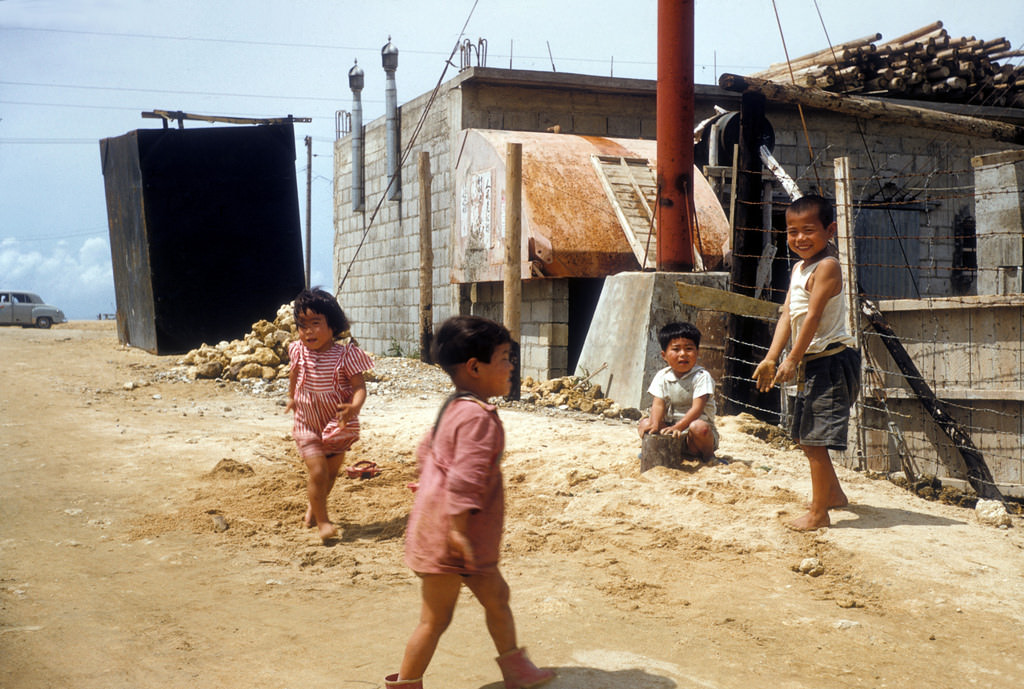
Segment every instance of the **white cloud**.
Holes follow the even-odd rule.
[[[59,242],[45,253],[15,239],[7,238],[0,240],[0,280],[5,288],[36,292],[47,302],[61,308],[70,319],[94,319],[100,310],[112,313],[115,309],[114,286],[109,246],[106,239],[94,237],[85,240],[77,247],[65,241]]]

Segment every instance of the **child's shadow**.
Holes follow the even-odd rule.
[[[654,675],[640,669],[630,669],[611,671],[585,667],[556,667],[557,677],[542,686],[547,689],[675,689],[678,685],[675,681],[666,677]],[[504,682],[493,682],[479,688],[481,689],[504,689]]]
[[[389,520],[375,522],[367,524],[357,523],[349,523],[339,524],[340,535],[336,540],[340,542],[350,542],[358,540],[368,540],[385,541],[400,538],[404,535],[409,514],[403,514]]]
[[[857,529],[881,529],[899,526],[950,526],[963,524],[965,521],[927,514],[906,509],[873,506],[860,504],[852,504],[836,510],[837,517],[832,520],[831,528],[838,529],[844,528]],[[846,518],[843,512],[853,514],[854,518]]]

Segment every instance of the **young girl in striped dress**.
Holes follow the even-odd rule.
[[[309,473],[307,483],[308,505],[303,522],[308,528],[317,527],[320,539],[325,543],[338,534],[327,513],[327,498],[334,485],[346,452],[359,437],[358,414],[366,398],[366,389],[362,373],[373,367],[372,360],[353,342],[344,346],[336,341],[349,330],[349,323],[336,298],[322,289],[302,290],[294,301],[294,313],[299,339],[289,344],[290,382],[286,411],[294,412],[293,436]]]

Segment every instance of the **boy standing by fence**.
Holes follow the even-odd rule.
[[[792,435],[809,460],[812,485],[812,499],[807,513],[789,524],[799,532],[830,526],[829,509],[848,505],[848,500],[840,485],[830,458],[829,450],[846,450],[849,413],[859,391],[860,354],[854,347],[856,342],[847,328],[847,309],[841,268],[831,241],[837,232],[831,203],[819,195],[807,195],[793,202],[786,213],[788,247],[801,259],[793,268],[789,290],[767,356],[755,369],[754,377],[758,390],[765,393],[773,386],[796,378],[798,392],[793,414]],[[777,363],[786,343],[790,343],[788,355],[781,363]]]

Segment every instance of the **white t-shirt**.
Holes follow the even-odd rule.
[[[694,397],[709,396],[700,419],[714,427],[714,419],[717,411],[714,396],[715,383],[710,373],[700,365],[696,365],[681,377],[677,377],[670,367],[663,368],[655,376],[647,390],[650,394],[665,401],[666,409],[665,423],[669,425],[676,422],[690,410]]]
[[[837,343],[841,343],[851,347],[856,346],[856,339],[851,336],[846,327],[847,313],[846,295],[843,291],[827,300],[816,331],[805,353],[812,354],[820,352]],[[808,265],[803,261],[798,262],[794,268],[791,278],[789,298],[789,312],[791,328],[791,343],[795,341],[803,327],[809,307],[810,292],[807,288],[807,283],[817,267],[827,258]]]

